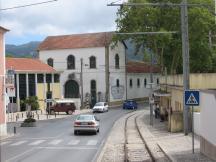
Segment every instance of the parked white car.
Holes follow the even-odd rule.
[[[108,106],[107,102],[100,102],[96,103],[92,110],[93,110],[93,113],[98,112],[107,112],[108,110]]]

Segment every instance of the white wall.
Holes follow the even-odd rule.
[[[200,96],[201,112],[201,120],[200,118],[201,124],[201,128],[200,132],[201,136],[207,140],[209,142],[216,146],[216,110],[216,91],[214,91],[214,94],[210,92],[201,92]]]
[[[90,84],[91,80],[96,80],[97,90],[97,92],[101,92],[105,94],[105,89],[106,89],[105,85],[100,83],[105,83],[105,48],[103,47],[98,47],[94,48],[89,48],[69,49],[62,49],[56,50],[40,51],[39,54],[39,58],[45,63],[47,63],[47,59],[49,58],[53,58],[54,60],[54,69],[58,71],[62,71],[60,79],[61,89],[61,93],[63,97],[64,95],[64,86],[65,84],[68,80],[68,75],[74,73],[75,73],[76,79],[75,79],[78,83],[79,84],[80,83],[81,59],[82,57],[83,59],[83,83],[84,97],[87,92],[90,93]],[[72,69],[68,70],[67,67],[67,57],[72,54],[75,58],[75,69]],[[92,55],[96,57],[96,69],[90,69],[89,64],[89,59]],[[81,93],[81,87],[80,89],[80,95]]]
[[[127,76],[127,98],[129,99],[138,98],[149,97],[150,89],[150,85],[148,83],[150,83],[150,74],[148,73],[128,73]],[[159,74],[153,74],[153,81],[155,84],[153,85],[153,89],[157,88],[158,87],[157,82],[157,78],[161,77],[160,76]],[[138,77],[140,80],[140,85],[138,88],[137,84],[137,81]],[[147,79],[147,84],[145,88],[144,81],[145,77]],[[130,79],[132,79],[132,88],[130,85]]]
[[[123,44],[124,43],[118,42],[118,46],[113,49],[110,46],[109,51],[109,58],[110,76],[110,101],[118,101],[125,100],[126,98],[126,82],[125,77],[126,79],[125,72],[125,48]],[[118,54],[119,56],[119,69],[116,69],[115,66],[115,55]],[[119,83],[120,85],[118,88],[116,85],[116,80],[119,79]]]
[[[196,135],[200,135],[200,112],[194,112],[194,132]]]

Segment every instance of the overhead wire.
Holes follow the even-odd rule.
[[[0,8],[0,11],[2,11],[14,9],[27,7],[32,6],[44,4],[49,3],[51,3],[59,0],[48,0],[50,1],[46,1],[35,3],[34,3],[23,5],[16,6],[12,7],[4,8]]]

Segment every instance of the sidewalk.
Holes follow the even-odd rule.
[[[192,140],[191,135],[186,136],[182,133],[171,133],[167,131],[166,124],[165,122],[160,122],[160,119],[154,119],[154,123],[153,126],[150,126],[149,123],[150,120],[149,111],[144,111],[144,115],[142,115],[140,122],[139,120],[139,125],[143,125],[143,134],[148,131],[152,136],[154,138],[146,138],[145,136],[145,140],[148,141],[155,140],[159,146],[163,151],[169,158],[171,161],[176,162],[213,162],[213,160],[212,160],[200,153],[200,142],[198,137],[195,138],[195,144],[194,146],[195,150],[195,154],[192,154]]]
[[[167,131],[166,124],[165,122],[162,122],[158,119],[154,119],[154,125],[152,126],[149,125],[150,121],[149,110],[143,110],[132,113],[139,113],[137,120],[138,127],[146,143],[148,148],[152,154],[156,162],[165,162],[169,161],[178,162],[214,162],[208,158],[200,153],[199,148],[200,146],[198,137],[195,138],[195,154],[192,154],[192,140],[190,135],[186,136],[182,133],[171,133]],[[125,118],[131,114],[127,114],[127,115],[121,118],[115,123],[105,144],[99,156],[98,157],[97,162],[124,162],[124,124]],[[164,156],[164,152],[165,154],[167,156]],[[161,151],[162,148],[162,153]]]
[[[46,115],[48,114],[44,111],[42,110],[38,110],[36,111],[32,111],[33,117],[34,119],[39,120],[46,120],[50,119],[63,118],[69,117],[72,115],[68,115],[64,112],[56,113],[56,115]],[[26,111],[24,112],[9,113],[6,115],[7,119],[6,118],[7,122],[7,123],[14,122],[20,122],[24,121],[27,117],[27,113]],[[75,115],[83,113],[87,113],[93,111],[90,109],[85,109],[81,110],[74,110],[76,111],[72,114]]]

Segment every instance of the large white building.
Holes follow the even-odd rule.
[[[127,46],[123,42],[113,43],[112,40],[113,32],[104,32],[102,33],[95,33],[81,34],[57,36],[49,36],[39,45],[39,59],[53,67],[56,70],[61,72],[60,81],[62,98],[72,98],[79,103],[83,100],[84,104],[89,99],[92,104],[98,101],[107,101],[111,104],[116,104],[127,98],[139,98],[148,97],[148,92],[143,90],[148,88],[142,85],[134,87],[130,85],[130,76],[133,80],[135,76],[140,78],[139,85],[143,79],[149,80],[148,71],[139,72],[135,74],[129,64],[130,73],[127,73],[126,54],[125,54]],[[136,93],[138,88],[140,92]]]

